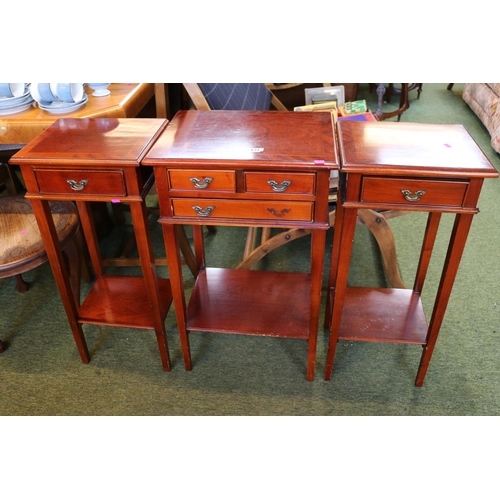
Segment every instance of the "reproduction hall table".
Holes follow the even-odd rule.
[[[192,330],[304,339],[308,341],[307,380],[313,380],[314,373],[326,232],[329,226],[328,199],[330,170],[339,169],[331,115],[327,113],[309,113],[250,111],[192,111],[179,111],[143,160],[143,164],[154,166],[159,203],[174,303],[186,370],[192,369],[188,333]],[[311,229],[311,273],[212,268],[205,266],[202,226],[207,224],[228,226],[297,227]],[[174,229],[177,224],[192,224],[196,260],[199,271],[187,308],[182,279],[178,238]]]
[[[423,351],[416,379],[416,386],[422,386],[438,336],[474,214],[478,212],[477,203],[484,179],[498,177],[498,173],[462,125],[442,125],[403,123],[343,121],[338,124],[339,149],[341,158],[340,197],[337,207],[329,284],[330,293],[326,309],[326,322],[330,324],[330,335],[326,362],[325,379],[331,378],[337,340],[388,342],[423,345]],[[347,281],[357,213],[359,208],[429,212],[420,258],[412,290],[376,288],[348,287]],[[430,321],[427,323],[420,298],[441,216],[445,212],[456,214],[447,254]]]
[[[170,365],[164,321],[172,299],[169,280],[158,278],[151,243],[145,197],[154,182],[153,168],[141,165],[142,158],[169,122],[163,119],[125,119],[109,118],[87,119],[61,118],[44,131],[11,158],[11,163],[20,165],[27,189],[26,198],[30,199],[42,236],[47,254],[82,361],[87,364],[90,359],[81,324],[92,324],[155,330],[164,371],[170,371]],[[90,205],[94,201],[129,204],[142,268],[142,276],[115,276],[105,274]],[[96,278],[95,283],[81,306],[75,302],[70,286],[68,275],[47,200],[75,200]]]

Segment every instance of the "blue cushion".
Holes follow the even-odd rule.
[[[212,110],[269,110],[272,96],[265,84],[261,83],[198,83],[200,88]]]

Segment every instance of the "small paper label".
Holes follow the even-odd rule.
[[[121,203],[121,200],[117,199],[111,199],[111,203]]]
[[[251,148],[251,150],[249,151],[254,152],[263,152],[264,150],[264,148]]]
[[[322,165],[326,163],[325,162],[324,160],[314,160],[314,164],[318,164]]]

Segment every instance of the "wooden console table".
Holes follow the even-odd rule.
[[[328,194],[330,170],[338,168],[336,146],[330,114],[262,111],[194,111],[180,111],[143,160],[143,164],[154,166],[161,216],[172,289],[185,366],[188,371],[192,368],[188,334],[190,330],[243,334],[308,340],[307,380],[313,380],[314,373],[326,232],[328,228]],[[201,227],[208,224],[232,226],[297,227],[311,229],[311,273],[262,271],[206,267]],[[186,307],[180,263],[179,242],[174,227],[179,224],[192,224],[196,259],[199,272],[189,303]]]
[[[326,363],[325,380],[331,377],[337,340],[387,342],[423,345],[423,350],[415,384],[422,386],[438,336],[473,217],[478,211],[477,204],[484,178],[498,177],[498,173],[462,125],[438,125],[406,123],[344,121],[338,124],[339,146],[342,163],[340,178],[340,192],[342,201],[337,207],[329,284],[330,292],[326,310],[330,333]],[[347,282],[357,211],[361,208],[430,212],[415,280],[412,290],[356,287],[348,287]],[[447,254],[430,321],[427,323],[420,298],[442,212],[456,214]]]
[[[157,278],[150,236],[145,197],[154,182],[153,169],[140,164],[142,158],[169,122],[163,119],[122,119],[110,118],[84,119],[62,118],[53,124],[12,157],[11,162],[20,165],[27,189],[26,197],[31,201],[44,243],[47,254],[82,361],[87,364],[90,359],[81,324],[111,325],[155,331],[164,371],[170,371],[170,365],[164,321],[172,299],[169,280]],[[105,274],[89,202],[129,203],[136,236],[143,277],[115,276]],[[94,285],[81,306],[75,302],[47,200],[70,200],[76,203],[96,278]]]

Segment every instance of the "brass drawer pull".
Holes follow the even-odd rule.
[[[267,210],[273,215],[277,217],[283,217],[291,210],[289,209],[283,209],[279,211],[276,210],[272,208],[268,208]]]
[[[426,192],[425,190],[417,190],[413,195],[411,191],[406,189],[402,189],[401,191],[404,196],[404,198],[408,201],[412,202],[419,201],[421,198]]]
[[[72,189],[76,191],[82,191],[88,183],[88,180],[83,180],[79,181],[79,182],[74,180],[68,179],[67,181],[71,188]]]
[[[271,187],[273,191],[278,192],[284,192],[292,182],[291,180],[285,180],[278,184],[278,182],[274,180],[268,180],[267,182]]]
[[[193,182],[194,186],[199,189],[206,189],[213,180],[213,178],[211,177],[206,177],[202,180],[199,179],[195,177],[192,177],[188,179],[192,182]]]
[[[198,216],[204,217],[208,217],[215,208],[215,206],[209,206],[204,209],[202,207],[195,205],[197,206],[192,206]]]

